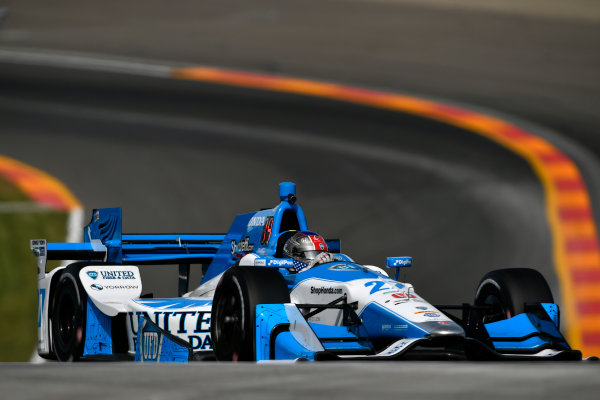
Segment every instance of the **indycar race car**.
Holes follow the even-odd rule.
[[[454,359],[498,360],[503,359],[538,360],[542,359],[581,360],[581,352],[571,349],[559,329],[559,309],[544,278],[535,270],[523,268],[498,270],[487,273],[478,285],[473,304],[432,305],[417,294],[411,284],[398,281],[400,268],[412,266],[411,257],[387,257],[386,267],[395,273],[393,280],[383,268],[358,264],[340,251],[340,240],[327,240],[308,230],[306,219],[296,200],[296,184],[285,182],[279,185],[280,203],[274,208],[238,215],[226,234],[121,234],[121,209],[94,209],[91,223],[84,227],[84,243],[48,243],[44,240],[31,240],[31,249],[38,259],[39,287],[38,352],[42,357],[64,361],[84,359],[128,359],[143,362],[183,362],[206,359],[242,361],[295,360],[337,360]],[[179,267],[179,298],[159,298],[142,295],[142,284],[138,265],[172,264]],[[204,273],[200,286],[188,292],[190,264],[202,264]],[[46,260],[84,260],[74,261],[46,272]]]

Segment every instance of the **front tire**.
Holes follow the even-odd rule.
[[[489,272],[483,277],[478,286],[475,298],[475,306],[494,306],[493,310],[484,312],[483,322],[488,323],[510,318],[525,311],[525,303],[554,303],[551,291],[545,279],[537,270],[526,268],[513,268],[511,269],[502,269]]]
[[[77,361],[82,357],[85,338],[85,320],[87,300],[87,294],[82,288],[75,270],[66,270],[60,277],[56,287],[51,315],[52,333],[52,346],[57,360],[62,362]]]
[[[213,349],[217,360],[240,361],[256,361],[255,336],[256,304],[278,304],[291,302],[286,282],[278,270],[256,267],[234,266],[227,270],[223,275],[216,289],[212,306],[211,337]]]

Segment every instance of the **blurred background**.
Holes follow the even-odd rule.
[[[362,88],[412,95],[501,117],[546,139],[575,162],[584,178],[593,214],[598,216],[600,135],[600,3],[593,0],[486,0],[425,0],[185,1],[0,0],[0,155],[25,163],[58,178],[83,206],[83,220],[74,221],[81,226],[91,218],[91,208],[119,206],[123,208],[123,232],[225,233],[236,214],[276,205],[278,182],[294,181],[311,230],[342,240],[342,250],[361,263],[383,265],[386,256],[413,255],[415,264],[405,275],[420,294],[434,303],[471,302],[480,277],[493,268],[534,266],[545,274],[557,301],[563,301],[543,187],[530,165],[518,155],[479,135],[419,116],[307,96],[169,78],[170,67],[208,66],[336,83]],[[10,173],[0,174],[0,361],[28,361],[36,344],[36,261],[29,251],[29,239],[43,237],[55,242],[66,240],[68,213],[55,207],[39,206]],[[173,297],[177,290],[176,270],[162,267],[144,271],[144,292]],[[600,298],[590,293],[585,326],[597,332],[588,337],[589,346],[600,346]],[[600,275],[592,270],[590,280],[598,284]],[[583,253],[598,247],[596,237]],[[192,272],[193,283],[201,280],[197,270]]]

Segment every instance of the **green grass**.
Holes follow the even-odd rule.
[[[37,345],[37,271],[36,260],[29,249],[29,239],[45,238],[49,241],[64,241],[66,236],[66,228],[67,214],[53,211],[25,212],[0,212],[0,361],[28,361]],[[0,178],[0,202],[28,201],[27,197],[11,184]]]

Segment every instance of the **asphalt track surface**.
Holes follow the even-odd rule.
[[[445,125],[405,115],[323,100],[197,83],[99,73],[2,65],[0,72],[1,153],[29,163],[62,179],[87,207],[123,206],[125,232],[224,232],[236,214],[276,204],[276,183],[293,179],[311,228],[329,237],[341,237],[343,250],[360,262],[382,264],[386,255],[413,255],[416,265],[406,274],[419,293],[434,302],[471,302],[478,279],[490,268],[533,265],[543,271],[558,297],[540,184],[522,159],[484,139]],[[513,113],[567,134],[578,146],[598,155],[598,53],[586,50],[597,47],[599,26],[588,18],[538,17],[398,4],[331,1],[313,7],[292,3],[282,10],[270,2],[254,2],[250,11],[240,4],[219,10],[203,4],[189,10],[189,20],[205,16],[198,25],[151,2],[134,14],[111,2],[113,9],[88,12],[93,2],[67,8],[34,2],[30,8],[11,3],[11,15],[1,27],[1,45],[40,47],[210,64],[311,77],[445,97]],[[230,366],[218,364],[152,368],[87,363],[81,367],[2,365],[2,387],[14,398],[42,397],[33,387],[43,381],[43,397],[149,397],[191,398],[203,394],[235,398],[357,397],[406,394],[422,398],[482,396],[535,398],[592,397],[598,389],[596,364],[475,365],[466,363],[344,364],[277,366]],[[157,297],[175,292],[175,273],[163,269],[144,280]]]
[[[599,364],[488,364],[407,362],[403,363],[367,363],[357,364],[345,363],[253,365],[248,364],[198,363],[186,366],[169,365],[160,367],[141,365],[87,363],[79,365],[36,365],[0,364],[0,385],[4,393],[19,393],[13,399],[103,399],[107,398],[137,400],[158,399],[346,399],[396,398],[435,399],[562,399],[566,398],[597,399]]]

